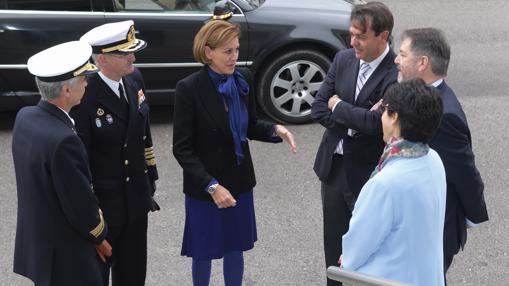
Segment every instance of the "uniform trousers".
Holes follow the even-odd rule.
[[[343,164],[343,159],[342,155],[334,154],[330,171],[327,179],[321,182],[321,194],[323,213],[324,245],[326,267],[333,266],[338,266],[338,260],[342,252],[342,236],[348,231],[349,223],[351,216],[355,199],[347,184],[346,173]],[[327,279],[327,286],[343,285],[339,282]]]
[[[147,234],[148,216],[146,215],[135,221],[119,226],[109,226],[106,239],[110,244],[112,248],[112,255],[103,266],[102,272],[103,282],[104,286],[109,286],[110,269],[111,269],[112,283],[113,286],[141,286],[145,285],[147,257]]]
[[[98,275],[96,278],[89,281],[76,281],[71,284],[67,281],[68,282],[60,282],[55,279],[52,279],[49,285],[54,286],[67,286],[71,285],[76,286],[103,286],[103,282],[101,277]]]
[[[103,263],[101,262],[99,256],[97,256],[97,273],[94,277],[90,277],[90,280],[84,281],[74,281],[70,282],[68,277],[66,275],[65,279],[62,279],[62,275],[58,273],[53,272],[51,276],[51,281],[49,285],[54,286],[67,286],[71,285],[76,286],[103,286],[103,280],[98,266]],[[55,269],[55,271],[64,271],[66,270],[60,269]],[[35,284],[35,286],[39,285]],[[71,264],[70,267],[72,267]]]

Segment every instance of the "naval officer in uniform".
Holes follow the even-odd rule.
[[[155,190],[155,182],[158,178],[149,122],[149,107],[144,94],[145,88],[141,72],[134,67],[135,53],[146,47],[146,42],[135,37],[135,28],[132,20],[120,22],[110,23],[94,28],[80,38],[92,46],[94,61],[102,71],[88,77],[84,100],[70,113],[76,121],[77,131],[84,143],[88,152],[95,191],[109,227],[107,239],[113,249],[112,256],[103,268],[103,277],[104,285],[108,285],[110,272],[113,286],[145,285],[147,250],[147,215],[149,211],[159,209],[152,197]]]
[[[67,114],[73,106],[79,103],[83,96],[86,84],[85,75],[98,72],[97,67],[89,63],[92,50],[88,44],[75,41],[61,44],[42,51],[28,59],[28,69],[35,77],[41,96],[40,102],[35,106],[25,107],[18,112],[13,130],[12,151],[14,161],[18,200],[17,223],[14,259],[14,272],[29,278],[38,286],[65,286],[72,285],[93,286],[102,285],[99,258],[104,259],[111,254],[111,248],[104,239],[107,234],[107,227],[93,190],[85,147],[76,133],[73,119]]]

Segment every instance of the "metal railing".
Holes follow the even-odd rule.
[[[329,266],[327,270],[327,278],[337,281],[342,282],[344,286],[351,286],[349,285],[358,286],[410,286],[410,284],[406,284],[404,283],[386,279],[373,276],[333,266]]]

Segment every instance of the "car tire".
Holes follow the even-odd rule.
[[[267,115],[279,122],[295,124],[310,122],[311,105],[317,92],[325,78],[331,62],[326,56],[321,53],[310,50],[295,50],[290,52],[271,58],[269,63],[262,69],[260,74],[257,89],[257,97],[260,106]]]

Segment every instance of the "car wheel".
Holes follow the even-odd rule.
[[[311,106],[317,92],[324,80],[331,63],[329,59],[321,53],[309,50],[297,50],[282,55],[272,59],[272,62],[263,69],[258,83],[257,96],[260,105],[266,114],[278,121],[288,123],[304,123],[310,121]]]

